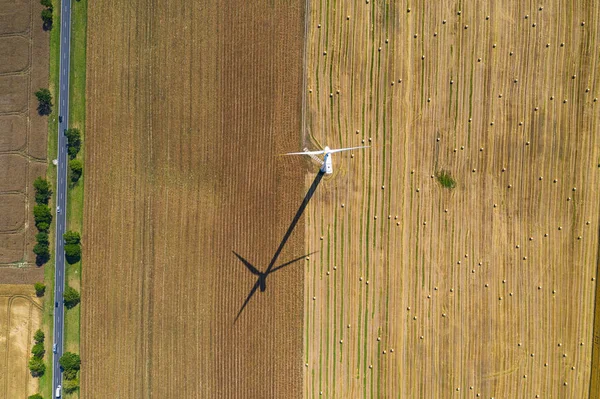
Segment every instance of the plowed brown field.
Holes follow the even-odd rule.
[[[333,147],[370,144],[373,148],[335,157],[336,175],[320,187],[306,212],[307,248],[322,250],[306,267],[305,310],[305,396],[348,398],[474,398],[586,398],[589,391],[600,196],[600,83],[599,79],[600,9],[595,1],[552,2],[494,1],[440,2],[329,1],[313,1],[309,15],[307,74],[308,134],[313,143]],[[445,169],[457,180],[455,189],[444,189],[433,175]]]
[[[91,2],[88,21],[85,219],[82,297],[82,397],[149,398],[301,397],[302,393],[302,365],[303,263],[295,263],[269,277],[266,292],[257,292],[235,325],[234,318],[256,279],[233,254],[234,250],[264,272],[304,196],[303,160],[275,157],[279,153],[300,147],[304,2],[283,0],[266,2],[104,1]],[[304,255],[304,227],[301,220],[276,264]]]
[[[36,177],[46,175],[47,117],[40,116],[37,111],[37,101],[33,92],[48,85],[48,33],[42,30],[42,23],[39,17],[42,7],[37,0],[22,0],[14,1],[0,0],[0,184],[0,283],[31,283],[43,280],[43,270],[34,266],[35,256],[32,252],[36,230],[32,222],[32,209],[34,205],[34,192],[32,184]]]

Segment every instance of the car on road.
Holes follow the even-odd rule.
[[[59,302],[55,301],[55,307],[58,307],[58,303]]]
[[[57,206],[57,213],[60,213],[61,211],[60,206]]]
[[[59,115],[59,123],[62,123],[62,118],[63,120],[62,116]]]
[[[55,342],[53,345],[53,353],[55,353],[56,355],[57,351],[57,345]]]
[[[56,398],[60,398],[61,396],[61,387],[62,389],[61,385],[58,385],[56,389],[55,396]]]

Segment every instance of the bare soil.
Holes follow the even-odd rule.
[[[268,276],[266,292],[257,291],[235,325],[234,317],[257,280],[231,252],[235,251],[265,272],[304,196],[302,160],[278,158],[277,154],[300,148],[303,29],[303,2],[275,1],[266,5],[247,2],[161,2],[135,1],[129,5],[97,1],[89,4],[87,68],[86,165],[83,248],[81,349],[82,362],[81,396],[214,398],[249,397],[300,397],[302,393],[302,296],[303,278],[302,261]],[[304,228],[302,219],[277,260],[277,265],[304,255]]]
[[[22,194],[2,194],[0,197],[0,232],[13,232],[18,230],[23,227],[26,217],[25,210],[22,206],[24,199]],[[22,211],[20,213],[16,210]]]
[[[27,130],[26,120],[23,116],[15,115],[6,115],[4,116],[0,116],[0,130],[3,134],[0,137],[0,152],[19,151],[27,144],[26,128]]]
[[[22,34],[26,34],[30,30],[32,7],[33,4],[37,4],[37,2],[29,0],[0,0],[0,9],[3,11],[0,15],[0,35],[13,34],[19,33]]]
[[[0,65],[0,74],[23,71],[25,69],[29,66],[30,49],[28,39],[22,36],[15,36],[1,37],[0,35],[0,52],[3,56],[3,61]]]
[[[16,75],[10,76],[2,75],[0,78],[0,114],[9,113],[22,113],[27,110],[27,106],[29,94],[28,78],[24,75]]]

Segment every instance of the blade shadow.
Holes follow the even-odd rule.
[[[265,272],[262,273],[248,261],[234,251],[232,251],[235,255],[246,267],[252,274],[260,276],[254,285],[242,306],[234,319],[234,325],[252,297],[256,292],[260,285],[261,278],[265,279],[269,274],[288,266],[316,252],[299,257],[274,268],[273,267],[287,242],[315,192],[325,173],[320,169],[304,198],[281,242],[269,264]]]

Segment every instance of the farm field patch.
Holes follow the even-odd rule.
[[[14,283],[17,275],[16,281],[32,283],[40,279],[28,280],[29,277],[40,276],[44,274],[23,270],[27,268],[34,268],[35,255],[31,251],[34,244],[35,227],[31,221],[34,202],[33,182],[37,177],[46,175],[47,117],[39,115],[37,111],[37,100],[33,93],[43,87],[47,87],[48,75],[48,33],[43,31],[41,19],[32,17],[33,12],[37,17],[43,8],[37,0],[22,0],[12,1],[0,0],[0,58],[2,62],[0,66],[0,170],[5,171],[0,176],[0,197],[5,199],[0,208],[0,283]]]
[[[27,366],[27,362],[31,356],[31,348],[33,344],[33,337],[36,330],[40,328],[41,318],[41,301],[36,297],[32,285],[10,285],[2,284],[0,288],[0,339],[0,398],[17,398],[26,397],[37,392],[37,379],[32,377]]]
[[[303,163],[276,155],[300,147],[304,1],[154,2],[140,0],[127,3],[92,1],[88,10],[85,178],[81,326],[81,396],[150,397],[236,397],[242,392],[249,397],[300,397],[302,393],[302,304],[303,268],[300,260],[268,276],[265,292],[257,291],[234,324],[235,317],[257,280],[234,254],[233,250],[264,273],[275,254],[305,194]],[[275,267],[304,255],[304,227],[301,219],[275,262]]]
[[[306,146],[311,149],[372,145],[367,149],[335,157],[336,174],[323,182],[306,211],[306,248],[321,250],[305,264],[304,397],[375,398],[381,397],[442,398],[456,395],[507,398],[535,397],[588,397],[590,385],[593,336],[599,222],[600,96],[598,53],[600,12],[594,2],[529,4],[521,2],[393,2],[311,1],[308,32]],[[456,187],[443,187],[438,176],[451,176]]]

